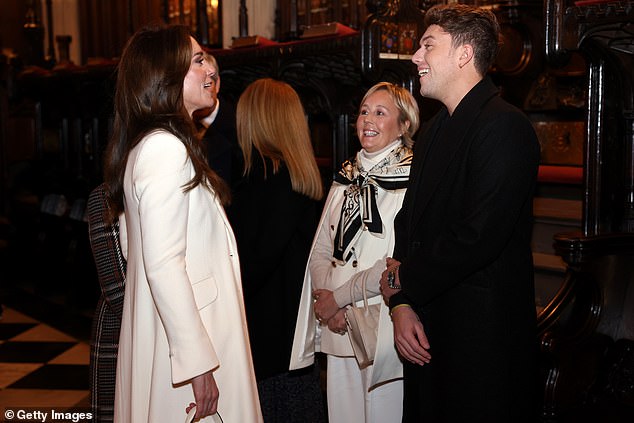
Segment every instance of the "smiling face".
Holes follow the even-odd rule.
[[[397,139],[406,129],[405,125],[400,122],[400,112],[390,94],[385,90],[378,90],[367,97],[361,106],[356,124],[357,134],[361,144],[364,150],[370,153],[379,151]]]
[[[191,37],[192,55],[189,69],[185,77],[183,87],[183,99],[184,105],[190,117],[195,110],[214,107],[216,99],[216,84],[212,77],[214,69],[206,59],[205,54],[199,44]]]
[[[421,39],[419,48],[412,58],[413,63],[417,66],[421,88],[420,92],[423,96],[444,102],[444,96],[452,91],[452,81],[454,81],[457,68],[459,64],[457,60],[457,50],[452,45],[452,38],[450,34],[446,32],[438,25],[430,25]]]

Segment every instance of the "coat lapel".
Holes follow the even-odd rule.
[[[404,202],[404,206],[409,210],[408,217],[408,224],[411,229],[414,216],[416,214],[417,206],[421,201],[424,191],[422,179],[422,175],[424,171],[426,159],[430,152],[432,145],[438,134],[439,129],[442,123],[447,117],[447,111],[444,107],[427,126],[422,129],[416,144],[410,176],[410,181]]]
[[[443,108],[436,116],[432,124],[423,137],[425,141],[420,157],[416,157],[413,172],[415,172],[413,181],[417,181],[414,193],[415,197],[411,198],[412,206],[409,216],[409,229],[413,230],[423,214],[440,183],[445,177],[445,173],[459,151],[465,151],[464,145],[471,137],[471,127],[477,121],[485,103],[498,93],[497,89],[487,77],[475,86],[464,98],[451,116],[447,116],[447,109]]]

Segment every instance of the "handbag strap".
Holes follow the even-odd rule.
[[[364,305],[363,308],[368,309],[369,306],[368,303],[366,287],[366,278],[362,276],[362,288]],[[356,302],[354,294],[354,288],[356,284],[356,281],[350,284],[350,298],[353,300],[351,305],[356,308]]]

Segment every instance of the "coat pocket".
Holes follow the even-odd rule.
[[[200,280],[192,284],[192,288],[195,300],[198,310],[200,310],[212,303],[216,299],[218,294],[218,290],[216,282],[212,275],[208,277]]]

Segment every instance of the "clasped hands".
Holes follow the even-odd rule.
[[[347,332],[347,326],[345,318],[345,314],[346,308],[340,308],[336,302],[332,291],[325,289],[318,289],[313,291],[313,298],[315,301],[313,305],[315,315],[321,324],[327,326],[332,332],[343,335]]]
[[[427,339],[423,325],[415,311],[408,304],[404,304],[392,308],[390,312],[394,329],[394,339],[396,347],[401,356],[414,364],[423,365],[430,362],[431,358],[430,350],[430,345]],[[389,301],[392,296],[401,290],[401,284],[399,276],[399,270],[400,262],[392,258],[388,257],[386,260],[386,269],[382,274],[380,282],[380,290],[386,304],[389,306]],[[390,283],[395,288],[390,287]]]

